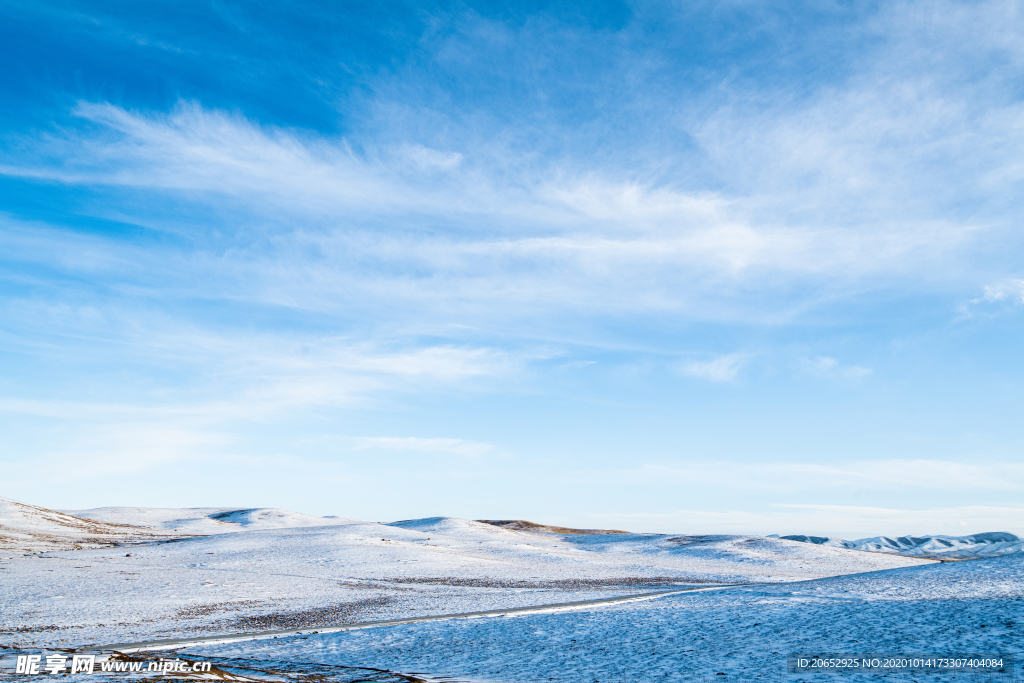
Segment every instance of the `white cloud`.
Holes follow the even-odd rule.
[[[1024,536],[1024,506],[960,506],[908,509],[856,506],[775,504],[756,510],[679,510],[662,513],[614,513],[591,516],[593,526],[653,532],[697,534],[706,533],[761,534],[805,534],[838,537],[850,540],[881,535],[890,536],[936,534],[959,535],[995,531],[1005,531]]]
[[[887,222],[869,214],[852,224],[824,223],[816,216],[794,221],[783,203],[761,196],[731,196],[718,192],[688,192],[670,185],[626,179],[615,169],[567,169],[559,163],[547,168],[526,160],[475,158],[470,169],[461,153],[436,151],[414,141],[401,144],[397,157],[376,158],[354,154],[347,142],[260,126],[244,118],[184,102],[168,114],[131,112],[107,103],[82,102],[75,113],[102,127],[31,142],[32,151],[0,168],[1,173],[86,184],[122,186],[182,194],[190,201],[218,205],[303,224],[302,230],[292,229],[294,253],[302,255],[305,244],[328,248],[349,258],[333,267],[326,261],[261,274],[274,287],[330,285],[347,276],[365,288],[367,276],[392,280],[391,293],[403,293],[401,274],[414,264],[432,273],[429,292],[457,296],[506,297],[525,294],[545,303],[676,307],[702,293],[722,292],[722,282],[749,279],[779,283],[790,277],[843,278],[868,274],[889,275],[915,268],[919,259],[949,255],[972,235],[973,226],[909,216]],[[471,233],[364,233],[348,223],[364,217],[399,216],[474,228]],[[722,112],[711,118],[729,125],[706,134],[706,144],[716,154],[745,159],[728,150],[749,140],[727,139],[733,130],[747,130]],[[251,269],[269,264],[242,252],[232,265]],[[352,266],[363,260],[389,267],[352,275]],[[408,172],[409,165],[446,171],[441,177]],[[323,223],[341,219],[344,227],[330,228]],[[276,264],[292,255],[287,251],[275,254]],[[761,129],[783,124],[761,120]],[[828,200],[825,205],[846,200],[841,196]]]
[[[850,366],[842,365],[837,359],[826,356],[820,356],[810,359],[802,359],[801,364],[806,372],[819,376],[848,379],[857,379],[865,377],[873,373],[872,369],[859,366]]]
[[[494,451],[496,447],[491,444],[450,438],[391,437],[351,437],[351,441],[355,450],[375,449],[380,450],[403,450],[423,452],[436,452],[468,457],[477,457]]]
[[[399,149],[399,154],[420,169],[434,169],[446,171],[452,170],[461,164],[463,160],[463,154],[455,152],[443,152],[426,147],[420,144],[411,144],[407,143]]]
[[[718,357],[711,360],[702,362],[696,361],[685,363],[680,366],[680,371],[687,375],[716,382],[730,382],[734,380],[748,355],[735,353]]]
[[[804,361],[805,366],[807,369],[820,374],[829,372],[835,369],[838,364],[835,358],[827,357],[820,357],[813,359]]]
[[[998,284],[985,286],[983,296],[972,301],[972,303],[1004,301],[1007,300],[1019,304],[1024,304],[1024,280],[1017,279],[1013,279]]]
[[[920,459],[853,460],[829,462],[789,462],[747,463],[732,461],[695,461],[652,463],[636,469],[616,471],[613,476],[620,480],[649,481],[673,481],[682,484],[711,484],[725,482],[732,488],[783,493],[859,489],[875,491],[992,492],[1024,492],[1024,464],[1003,461],[969,462],[950,460]]]
[[[135,415],[127,419],[111,421],[108,416],[92,410],[76,417],[85,421],[85,426],[75,426],[70,435],[58,434],[39,436],[34,440],[35,451],[28,459],[19,453],[11,453],[4,466],[11,481],[21,486],[45,489],[45,483],[95,486],[98,481],[109,484],[161,469],[190,469],[200,472],[204,463],[214,459],[223,459],[235,437],[174,414],[165,414],[154,420],[152,415]]]
[[[16,324],[21,333],[6,340],[7,347],[49,363],[77,362],[96,369],[100,376],[84,383],[108,381],[104,368],[131,366],[131,380],[98,400],[89,388],[80,389],[78,374],[71,383],[61,377],[60,392],[39,398],[28,381],[20,391],[9,389],[0,399],[0,412],[98,424],[171,423],[186,429],[218,429],[253,421],[288,419],[311,408],[339,408],[371,402],[387,392],[434,391],[440,387],[457,391],[476,391],[520,373],[531,360],[540,357],[536,352],[498,349],[477,344],[431,344],[409,339],[356,338],[277,329],[249,330],[198,323],[131,306],[106,306],[99,315],[91,308],[79,309],[60,303],[26,302],[24,309],[9,304],[5,310],[7,322]],[[179,377],[169,383],[163,373],[173,367]]]
[[[381,76],[380,93],[406,92],[409,101],[369,100],[361,117],[379,116],[376,138],[351,140],[265,125],[186,101],[167,113],[130,111],[105,102],[81,102],[75,112],[96,126],[63,126],[59,132],[24,142],[1,171],[8,174],[152,190],[256,217],[284,217],[293,230],[286,242],[300,245],[275,253],[276,262],[298,260],[276,270],[257,254],[233,252],[220,262],[261,284],[243,296],[275,296],[285,305],[315,307],[348,290],[442,307],[469,302],[564,310],[657,309],[712,316],[766,317],[764,301],[800,277],[861,290],[903,278],[918,282],[960,278],[964,270],[935,265],[973,261],[972,244],[1009,237],[998,229],[1012,220],[1020,165],[1022,105],[1013,96],[1020,42],[1003,3],[938,3],[932,11],[910,2],[887,5],[854,31],[867,31],[878,39],[852,52],[842,80],[759,87],[737,78],[682,103],[666,84],[645,82],[636,62],[660,63],[654,44],[620,57],[648,117],[687,134],[686,150],[659,135],[640,141],[615,135],[601,141],[603,163],[589,156],[538,152],[547,143],[577,134],[576,125],[558,121],[493,131],[486,116],[468,119],[416,99],[409,88],[423,72]],[[468,20],[458,32],[426,42],[422,49],[473,54],[481,31],[500,30],[486,21]],[[500,27],[511,57],[533,55],[539,35]],[[1001,216],[949,210],[955,206],[1011,206]],[[386,218],[387,230],[360,232],[358,219]],[[636,118],[633,106],[601,112],[609,120]],[[443,135],[409,121],[443,121]],[[643,162],[625,162],[639,143],[647,156]],[[980,80],[968,65],[992,59]],[[320,260],[300,256],[320,246],[328,253]]]
[[[984,286],[981,296],[970,300],[959,307],[959,314],[955,320],[959,321],[973,320],[977,317],[988,318],[996,315],[1008,305],[1024,305],[1024,280],[1018,279],[1007,279],[1000,282]]]
[[[135,356],[149,355],[151,361],[178,360],[217,374],[215,381],[201,375],[188,384],[161,391],[159,398],[147,395],[141,403],[113,402],[107,403],[67,398],[51,399],[0,398],[0,411],[73,420],[87,420],[188,419],[197,424],[214,425],[233,420],[256,420],[288,414],[309,407],[340,407],[364,401],[369,395],[387,391],[442,385],[457,387],[471,380],[502,377],[520,366],[527,358],[495,350],[478,348],[430,347],[395,354],[368,344],[334,347],[336,340],[316,340],[325,347],[315,354],[300,354],[274,339],[252,340],[247,345],[239,339],[220,339],[219,348],[200,348],[191,338],[169,335],[149,349],[135,349]],[[211,381],[217,383],[216,391],[209,391]]]

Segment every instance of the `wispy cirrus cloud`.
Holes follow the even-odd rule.
[[[664,533],[806,534],[837,537],[849,540],[884,535],[891,536],[937,534],[958,536],[1000,529],[1019,534],[1024,532],[1018,521],[1024,509],[1019,506],[961,506],[914,508],[826,505],[775,504],[754,511],[737,509],[721,511],[684,509],[659,514],[603,514],[590,517],[601,526],[658,531]]]
[[[814,358],[801,360],[801,365],[806,372],[822,377],[828,377],[848,379],[858,379],[868,376],[873,373],[872,369],[860,366],[844,365],[834,358],[827,356],[819,356]]]
[[[707,361],[690,361],[679,365],[679,371],[686,375],[715,382],[729,382],[734,381],[749,354],[734,353],[717,357]]]
[[[960,305],[958,321],[969,321],[979,317],[987,318],[997,314],[1000,310],[1004,310],[1008,307],[1024,305],[1024,280],[1013,278],[1008,278],[996,283],[985,285],[980,295]]]
[[[1019,304],[1024,304],[1024,280],[1018,279],[1012,279],[993,285],[986,285],[982,296],[972,301],[972,303],[991,302],[1007,301]]]
[[[765,276],[831,278],[904,269],[909,255],[949,253],[973,234],[974,226],[913,219],[878,230],[786,216],[760,198],[709,191],[685,191],[669,185],[613,177],[608,169],[566,173],[565,168],[512,160],[513,182],[495,176],[485,150],[467,166],[465,153],[430,149],[419,143],[406,143],[394,152],[356,153],[347,141],[256,124],[238,115],[209,110],[196,103],[181,103],[170,114],[134,112],[106,103],[82,102],[74,113],[98,126],[28,144],[0,173],[69,183],[184,195],[189,201],[207,205],[227,202],[240,217],[257,211],[278,221],[303,221],[303,229],[285,228],[292,238],[325,256],[345,252],[346,273],[354,264],[365,277],[390,280],[397,294],[411,269],[431,275],[431,288],[438,293],[506,297],[515,291],[536,301],[541,290],[550,304],[608,307],[628,299],[656,308],[677,308],[688,304],[671,290],[681,286],[701,288]],[[386,217],[415,225],[443,220],[473,231],[367,231],[365,222]],[[307,288],[339,278],[330,258],[305,259]],[[234,257],[237,267],[258,267],[261,255],[245,250]],[[342,215],[347,226],[330,227]],[[441,174],[422,174],[424,164]],[[385,264],[368,274],[366,264]]]
[[[449,438],[397,437],[350,437],[350,441],[354,450],[412,451],[430,453],[442,453],[467,457],[477,457],[495,451],[495,446],[488,443]]]
[[[917,333],[875,320],[919,320],[942,299],[968,300],[988,282],[981,304],[1018,302],[1023,134],[1018,84],[1024,55],[1014,3],[939,1],[839,7],[806,14],[744,4],[639,5],[603,28],[542,13],[508,21],[481,11],[428,12],[431,25],[358,23],[340,9],[305,8],[324,29],[312,50],[309,27],[285,32],[291,9],[269,16],[238,7],[240,32],[211,25],[210,33],[181,35],[180,23],[54,10],[42,22],[102,34],[95,62],[75,74],[92,84],[64,97],[90,97],[58,113],[37,101],[3,134],[0,173],[11,186],[11,217],[0,222],[2,349],[8,353],[2,407],[24,422],[100,427],[88,437],[46,447],[53,453],[145,452],[150,437],[167,445],[153,463],[228,451],[248,435],[288,423],[299,433],[331,429],[359,409],[374,413],[383,434],[429,434],[395,405],[429,395],[452,420],[466,418],[457,400],[477,391],[559,397],[554,413],[626,393],[643,403],[683,375],[752,393],[747,416],[756,419],[784,388],[771,372],[849,379],[885,372],[886,353]],[[869,465],[832,464],[799,436],[820,426],[803,416],[774,442],[820,460],[815,471],[776,457],[782,474],[900,492],[862,473]],[[109,86],[138,81],[114,69],[127,43],[180,47],[175,63],[144,62],[186,99],[176,103]],[[376,442],[375,449],[468,454],[483,447],[454,439]],[[590,373],[545,373],[537,361],[560,356],[570,366],[574,350],[599,361]],[[751,357],[721,349],[757,349],[767,394],[743,382]],[[349,59],[337,45],[380,44],[381,30],[395,51]],[[767,465],[736,486],[747,495],[753,482],[791,492]],[[274,457],[294,446],[255,436],[249,447]],[[705,423],[713,435],[732,428],[723,410]],[[931,463],[950,477],[1000,478]],[[805,381],[804,408],[828,401]],[[711,482],[730,471],[696,467],[690,473]],[[508,407],[496,399],[484,412],[496,422]],[[688,401],[716,388],[691,381]],[[192,76],[176,70],[193,57],[202,63]],[[552,458],[577,471],[582,455]],[[845,346],[820,338],[842,333],[854,340]],[[670,442],[676,424],[651,428]],[[855,382],[835,382],[828,390],[848,391]],[[123,92],[114,103],[93,93]],[[865,368],[845,358],[876,358]],[[738,49],[722,53],[723,35]],[[913,466],[888,466],[909,477]]]
[[[710,484],[716,481],[729,481],[729,486],[747,490],[787,492],[838,490],[854,488],[895,491],[968,491],[1015,492],[1024,490],[1024,465],[1003,460],[967,462],[955,460],[881,458],[872,460],[840,460],[829,462],[796,462],[779,460],[768,463],[727,461],[709,462],[652,463],[634,470],[621,470],[614,476],[633,479],[653,478],[658,480]]]

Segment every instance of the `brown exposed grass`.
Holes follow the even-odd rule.
[[[598,535],[631,533],[626,531],[601,529],[580,529],[539,524],[523,520],[475,520],[475,521],[511,530],[538,533],[573,535]]]
[[[721,583],[702,579],[662,576],[655,577],[615,577],[596,579],[564,579],[529,581],[504,579],[443,577],[418,578],[402,577],[388,579],[389,582],[404,584],[419,584],[464,587],[538,589],[574,590],[598,589],[608,587],[648,587]]]
[[[3,498],[0,498],[0,550],[24,553],[33,553],[90,548],[105,548],[137,544],[183,537],[180,533],[153,529],[121,523],[105,522],[81,518],[68,514]]]

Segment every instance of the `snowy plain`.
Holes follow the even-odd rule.
[[[924,652],[946,647],[983,652],[1022,652],[1022,552],[956,563],[759,536],[537,533],[465,520],[438,517],[385,524],[336,517],[322,518],[281,510],[106,508],[58,513],[0,498],[0,586],[1,676],[14,653],[164,638],[298,628],[308,633],[274,640],[190,647],[181,652],[252,670],[253,663],[272,661],[282,681],[291,665],[327,667],[329,680],[344,680],[343,667],[360,666],[422,676],[494,681],[700,680],[719,673],[734,680],[777,680],[788,651]],[[568,602],[685,587],[722,586],[726,589],[603,606],[309,635],[308,630],[338,624]]]
[[[907,568],[779,585],[733,588],[726,591],[693,593],[594,609],[421,624],[247,643],[195,647],[183,651],[186,656],[280,660],[300,652],[305,661],[383,668],[481,681],[637,681],[704,680],[710,675],[719,680],[762,681],[957,680],[1004,680],[1000,675],[945,674],[941,676],[833,674],[786,675],[785,666],[787,653],[939,653],[943,652],[1016,653],[1018,678],[1024,646],[1024,557],[1017,555],[973,561]]]

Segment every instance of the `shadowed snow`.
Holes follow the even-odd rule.
[[[799,535],[782,536],[783,539],[818,545],[874,552],[892,553],[910,556],[964,559],[1021,552],[1024,548],[1024,540],[1010,533],[1004,532],[989,532],[958,537],[942,535],[887,537],[883,536],[867,538],[852,541],[836,538]]]

